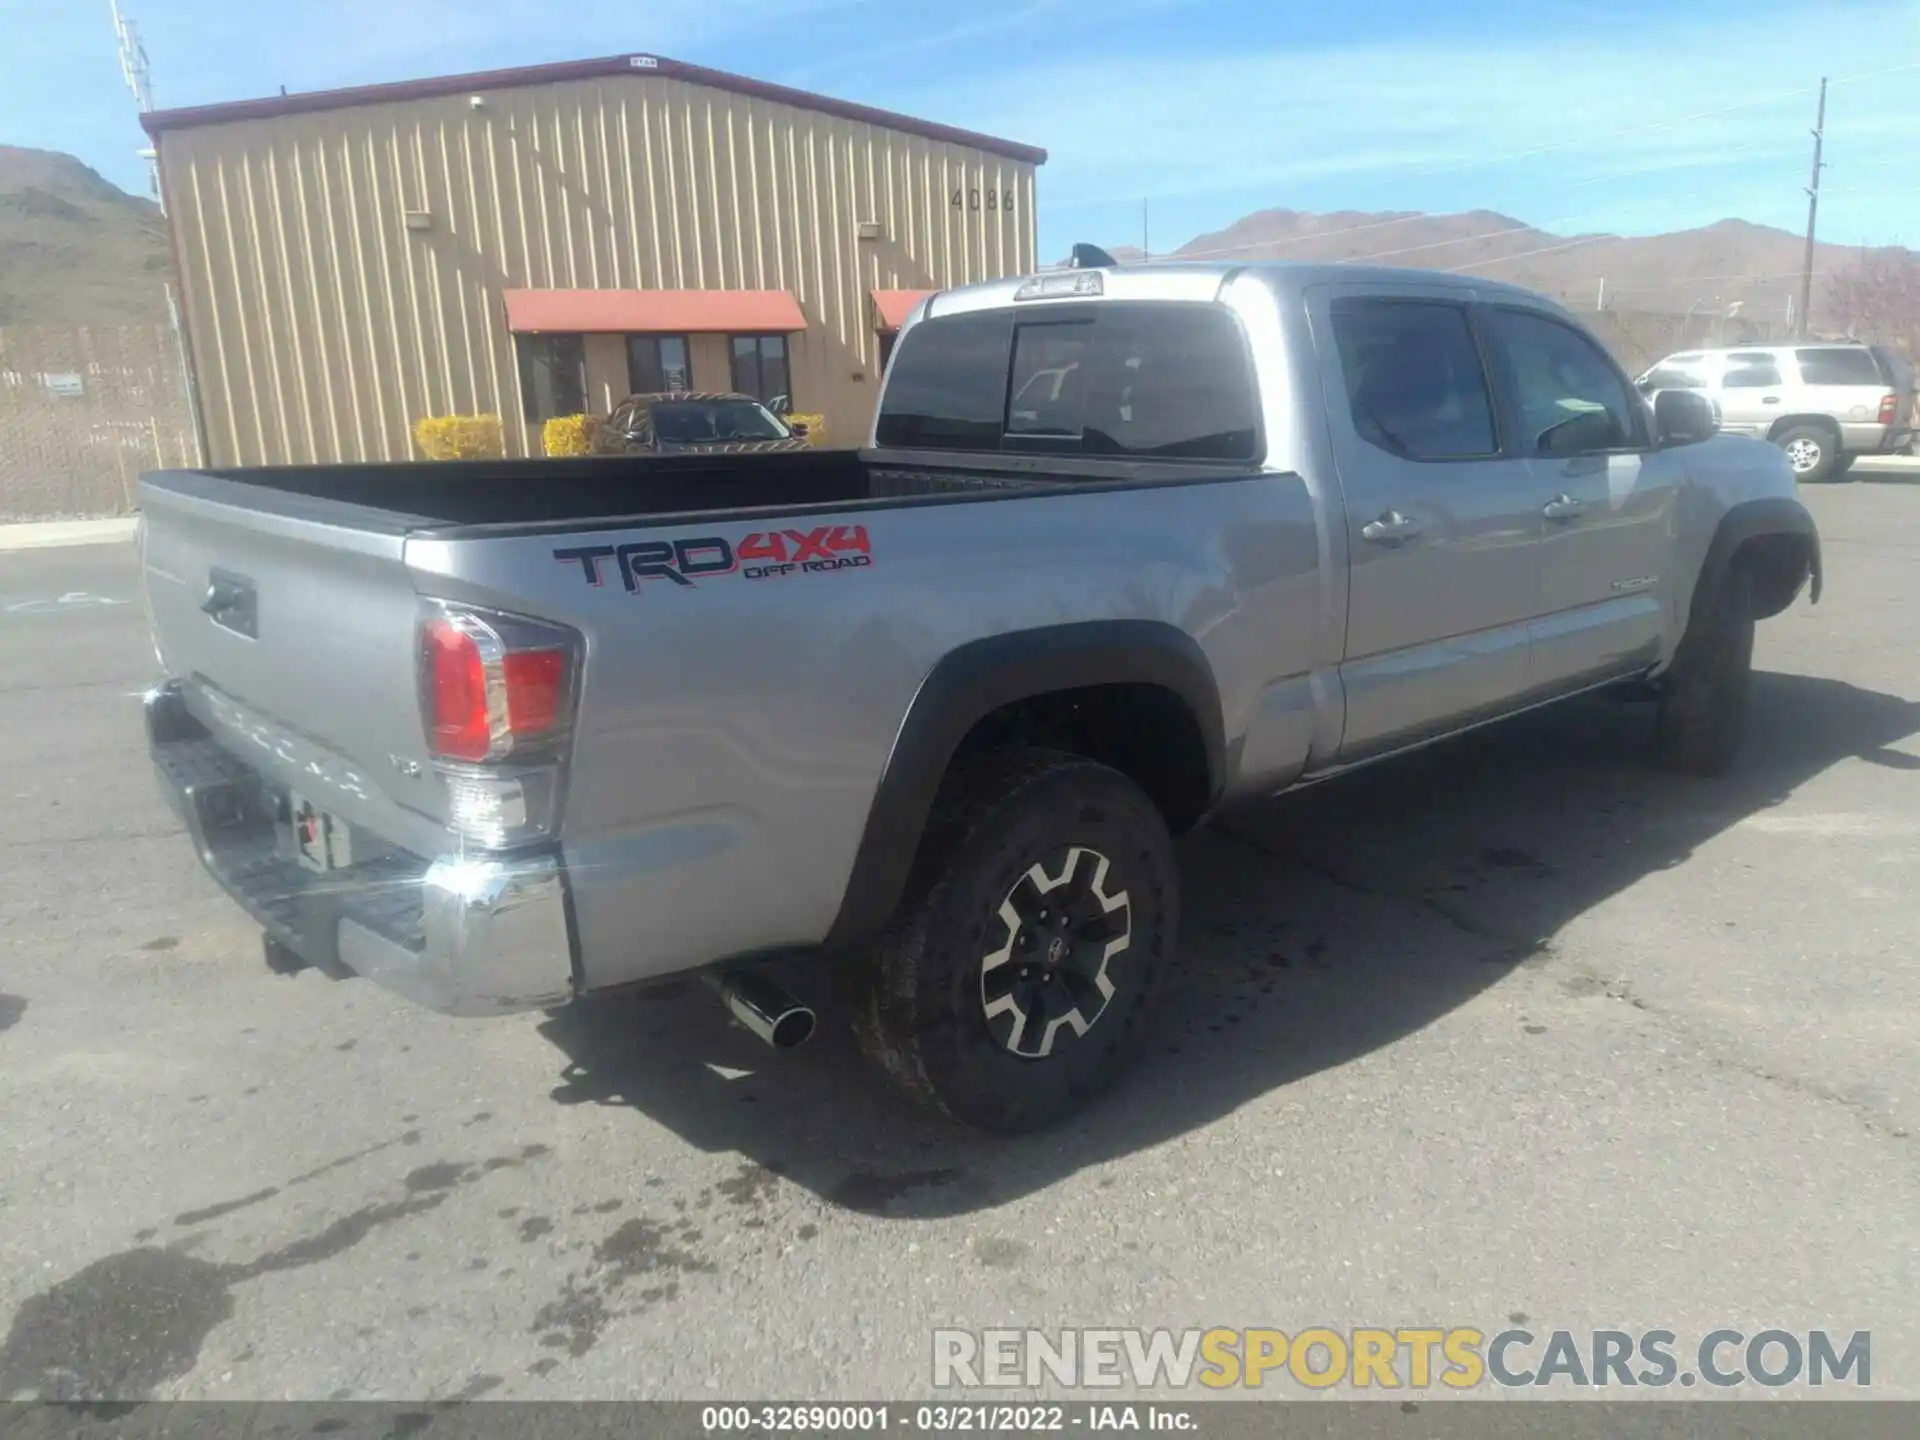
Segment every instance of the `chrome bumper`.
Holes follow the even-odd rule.
[[[341,870],[321,874],[301,867],[282,837],[283,792],[221,745],[190,711],[176,683],[150,690],[144,700],[149,744],[162,790],[184,823],[205,868],[278,944],[323,971],[355,973],[434,1011],[461,1016],[495,1015],[565,1004],[575,993],[564,874],[553,854],[419,856],[391,850]]]

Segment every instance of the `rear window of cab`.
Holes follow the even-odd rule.
[[[1101,302],[971,312],[925,320],[908,331],[893,356],[875,435],[880,447],[1049,452],[1096,456],[1250,462],[1259,449],[1258,400],[1250,353],[1234,315],[1213,304]]]

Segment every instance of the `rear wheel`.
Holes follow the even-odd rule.
[[[854,1024],[863,1046],[914,1100],[966,1124],[1003,1134],[1034,1130],[1059,1121],[1106,1089],[1141,1052],[1177,927],[1178,877],[1166,824],[1145,794],[1121,773],[1075,755],[1025,748],[987,756],[948,779],[923,843],[908,897],[858,978]]]
[[[1726,772],[1737,754],[1745,726],[1755,629],[1749,576],[1737,566],[1730,570],[1712,595],[1702,597],[1664,679],[1656,724],[1656,750],[1663,767],[1683,773],[1714,775]]]
[[[1827,478],[1835,472],[1840,459],[1840,451],[1837,434],[1825,427],[1816,425],[1791,426],[1776,437],[1774,443],[1785,452],[1796,478],[1804,482],[1813,483]]]

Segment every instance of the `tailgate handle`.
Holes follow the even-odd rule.
[[[210,571],[208,589],[199,608],[218,625],[248,638],[257,638],[257,596],[253,583],[245,577],[217,569]]]

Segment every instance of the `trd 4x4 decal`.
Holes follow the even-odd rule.
[[[873,564],[869,535],[864,525],[837,525],[750,533],[736,543],[720,535],[555,549],[556,562],[579,565],[587,585],[602,587],[609,572],[617,575],[626,591],[637,592],[644,580],[663,580],[677,586],[694,587],[700,579],[737,574],[750,581],[869,567]]]

